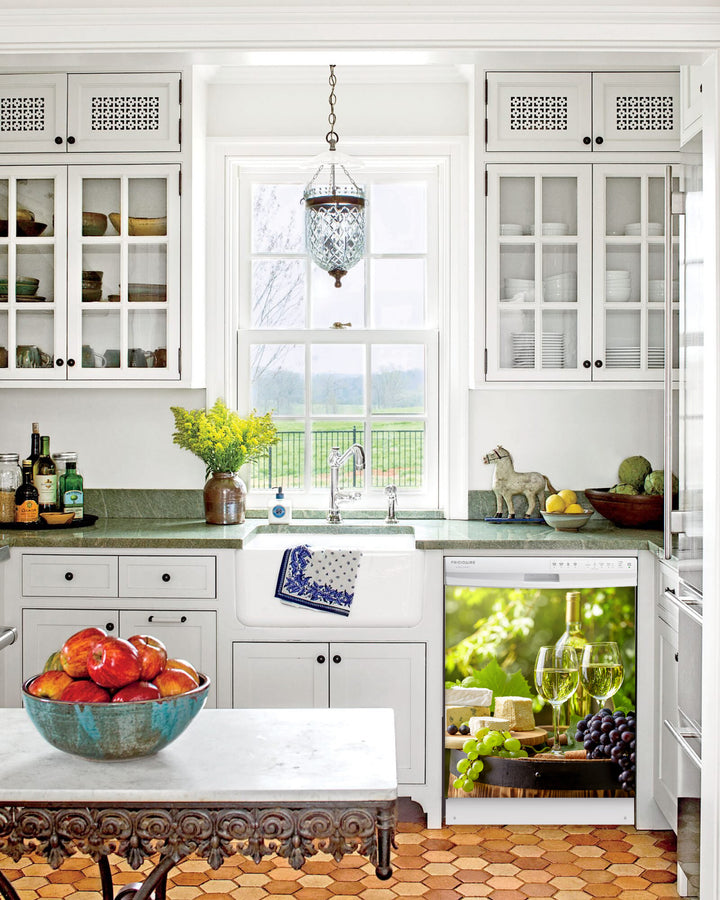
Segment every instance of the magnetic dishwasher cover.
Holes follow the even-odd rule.
[[[538,754],[546,743],[536,732],[551,728],[551,707],[538,697],[534,679],[534,665],[539,646],[554,645],[566,630],[567,593],[580,591],[580,626],[587,642],[616,641],[623,661],[623,680],[620,689],[606,705],[625,712],[636,709],[635,640],[637,565],[636,557],[570,557],[470,556],[445,558],[445,684],[449,686],[473,674],[480,687],[492,673],[479,674],[489,663],[494,672],[493,683],[497,689],[503,675],[522,674],[532,698]],[[464,758],[461,738],[448,736],[444,720],[444,752],[445,818],[449,824],[632,824],[635,820],[635,792],[623,790],[617,779],[621,769],[609,760],[533,757],[518,759],[484,758],[484,768],[470,793],[454,788],[458,762]],[[574,721],[563,707],[561,716],[574,733]],[[509,694],[520,694],[517,677]],[[593,712],[599,708],[599,702],[591,700]],[[573,748],[576,755],[582,748],[581,742]]]

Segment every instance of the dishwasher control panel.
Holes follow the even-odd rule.
[[[637,585],[637,559],[633,557],[537,557],[462,556],[464,557],[445,557],[445,583],[450,585],[523,587],[562,586],[591,587]]]

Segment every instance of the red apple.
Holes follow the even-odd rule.
[[[154,700],[160,698],[161,694],[159,689],[156,685],[143,680],[139,680],[127,685],[115,693],[112,698],[112,702],[128,702],[135,701]]]
[[[159,690],[162,697],[172,696],[188,692],[196,688],[197,684],[190,674],[183,669],[167,667],[154,679],[154,684]]]
[[[50,654],[43,668],[43,673],[54,670],[60,671],[64,671],[61,660],[61,652],[59,650]]]
[[[159,640],[151,636],[143,635],[133,635],[128,640],[137,650],[140,658],[141,670],[140,678],[144,681],[150,681],[161,672],[167,662],[167,653],[165,645]]]
[[[64,671],[52,670],[47,670],[32,680],[27,689],[31,695],[55,700],[59,699],[63,692],[70,684],[74,683],[72,678]]]
[[[195,682],[196,686],[199,685],[199,675],[197,671],[190,663],[183,659],[172,658],[167,660],[165,668],[181,669],[191,676]]]
[[[95,703],[105,703],[110,702],[111,698],[110,693],[89,679],[76,680],[66,687],[59,699],[66,702]]]
[[[95,643],[89,654],[87,663],[89,676],[94,682],[102,687],[113,689],[121,688],[135,681],[139,680],[141,667],[139,655],[135,647],[126,640],[119,638],[106,636]]]
[[[94,644],[100,639],[106,637],[106,632],[99,628],[91,627],[82,630],[70,636],[60,650],[60,661],[65,672],[73,678],[88,678],[88,656]]]

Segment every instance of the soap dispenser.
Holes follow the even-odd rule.
[[[270,502],[268,512],[268,520],[271,522],[283,523],[292,521],[292,507],[290,501],[286,500],[281,486],[277,486],[275,498]]]

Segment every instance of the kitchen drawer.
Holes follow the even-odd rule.
[[[215,557],[143,556],[128,556],[119,558],[119,596],[129,597],[213,599],[216,595],[216,580]]]
[[[85,597],[118,597],[118,571],[117,556],[52,555],[23,555],[22,564],[22,596]]]

